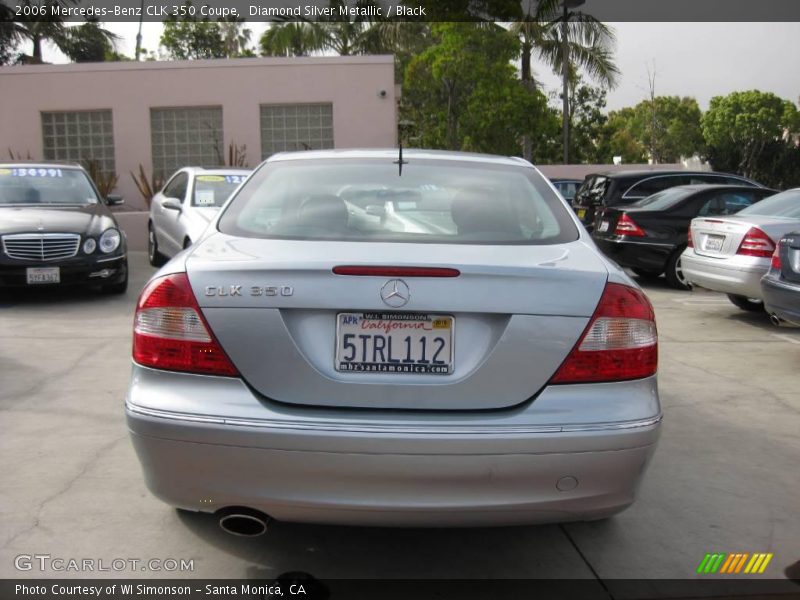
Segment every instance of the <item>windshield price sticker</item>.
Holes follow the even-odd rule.
[[[230,183],[239,184],[243,182],[246,178],[245,176],[239,175],[229,175],[225,177],[226,182]]]
[[[6,169],[0,170],[0,175],[9,175],[19,177],[63,177],[63,173],[61,169],[49,168],[15,168],[10,170]]]

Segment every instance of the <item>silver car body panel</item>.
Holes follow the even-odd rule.
[[[750,215],[713,218],[703,217],[694,219],[690,227],[695,248],[687,248],[681,256],[681,261],[684,275],[691,284],[714,291],[757,299],[762,299],[761,278],[769,270],[770,258],[742,255],[736,253],[747,232],[753,227],[759,228],[776,243],[783,235],[796,229],[800,223],[796,220],[763,216]],[[721,250],[707,250],[708,236],[725,236]]]
[[[561,521],[601,517],[621,510],[633,501],[635,490],[657,442],[661,415],[655,378],[620,383],[547,386],[536,399],[512,410],[424,413],[365,410],[342,412],[336,409],[291,407],[260,398],[239,379],[164,372],[135,366],[126,402],[128,423],[150,490],[166,502],[186,509],[211,512],[227,506],[250,506],[281,520],[368,525],[477,525]]]

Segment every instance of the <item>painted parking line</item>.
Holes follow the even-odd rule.
[[[794,337],[786,334],[782,334],[772,333],[771,335],[774,337],[791,343],[800,345],[800,338]]]

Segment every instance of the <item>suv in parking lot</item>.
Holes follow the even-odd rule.
[[[588,230],[592,230],[604,207],[624,206],[635,202],[662,190],[681,185],[714,184],[740,185],[762,187],[760,184],[735,174],[688,171],[667,171],[639,170],[635,171],[594,173],[586,176],[572,203],[578,217]]]

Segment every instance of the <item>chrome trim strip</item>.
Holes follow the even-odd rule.
[[[621,422],[563,425],[540,425],[497,427],[469,427],[444,425],[424,427],[389,426],[348,423],[315,423],[268,420],[231,419],[201,415],[192,415],[146,408],[133,405],[126,401],[126,410],[144,416],[183,422],[292,430],[390,434],[436,434],[455,435],[538,434],[603,431],[612,431],[651,427],[661,422],[663,413],[647,419]]]

